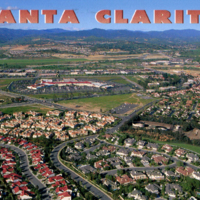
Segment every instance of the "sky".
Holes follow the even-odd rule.
[[[0,9],[3,10],[7,9],[11,10],[14,17],[17,23],[15,24],[0,24],[0,28],[23,29],[45,29],[60,28],[68,30],[86,30],[95,28],[108,29],[121,29],[147,31],[162,31],[172,29],[193,29],[200,30],[200,24],[190,24],[190,16],[186,14],[186,10],[200,10],[200,0],[92,0],[26,0],[5,0],[0,2]],[[124,18],[128,18],[129,23],[136,9],[137,10],[145,10],[152,24],[141,24],[143,23],[135,24],[118,24],[114,23],[114,10],[123,10],[124,14]],[[25,24],[19,24],[19,10],[39,10],[39,24],[33,24],[29,23]],[[155,24],[153,18],[154,10],[167,10],[171,12],[170,20],[172,21],[172,24]],[[79,24],[73,24],[69,23],[65,24],[58,24],[59,20],[64,10],[74,10],[79,21]],[[104,24],[97,22],[95,18],[95,14],[101,10],[111,10],[111,24]],[[57,10],[57,15],[54,16],[54,24],[44,24],[44,15],[40,14],[42,9],[47,10]],[[184,24],[174,24],[174,10],[184,10]]]

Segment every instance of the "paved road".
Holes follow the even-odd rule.
[[[179,162],[179,161],[184,163],[184,165],[188,166],[196,170],[200,169],[200,167],[195,166],[189,163],[183,161],[175,157],[169,156],[168,154],[156,151],[144,149],[141,149],[141,150],[142,151],[147,153],[151,153],[163,155],[171,159],[173,162],[172,164],[165,166],[165,165],[154,167],[127,167],[122,169],[126,170],[130,170],[128,171],[135,169],[133,170],[140,171],[146,171],[158,169],[165,169],[167,167],[173,168],[173,167],[177,166],[177,162]],[[100,173],[102,174],[109,174],[113,175],[116,174],[118,169],[113,169],[115,170],[104,171]],[[118,145],[116,145],[112,144],[112,146],[115,146],[121,148],[129,149],[131,151],[136,150],[140,150],[136,148],[132,147],[125,147]],[[110,145],[111,144],[107,142],[105,141],[102,142]],[[101,142],[103,141],[101,140],[100,140]]]
[[[50,200],[51,199],[48,194],[47,192],[47,188],[32,174],[29,168],[29,165],[27,156],[24,151],[16,147],[11,145],[1,144],[0,145],[2,147],[4,147],[9,148],[17,153],[20,157],[20,166],[22,170],[22,172],[30,181],[34,186],[38,186],[41,196],[42,194],[42,199],[46,200]]]
[[[140,108],[134,111],[134,112],[127,116],[123,117],[121,122],[117,125],[116,126],[106,130],[106,133],[114,133],[114,132],[119,130],[119,129],[124,123],[128,121],[133,117],[139,112],[143,110],[146,106],[150,106],[154,104],[153,103],[157,101],[157,100],[153,102],[151,102]]]
[[[159,169],[166,169],[164,168],[168,167],[172,168],[176,166],[176,163],[172,163],[172,164],[166,166],[162,165],[164,166],[150,167],[132,167],[122,168],[122,170],[131,171],[133,170],[138,171],[149,171]],[[117,174],[118,169],[113,169],[115,170],[103,171],[99,174],[102,174],[107,175],[105,174],[113,175]]]
[[[0,93],[3,95],[5,95],[11,97],[18,97],[23,96],[18,94],[17,94],[9,92],[8,92],[1,90],[0,89]]]
[[[37,104],[41,104],[48,107],[54,107],[52,108],[63,110],[63,111],[68,110],[75,110],[77,109],[72,109],[72,108],[56,104],[57,103],[53,103],[47,100],[43,100],[32,97],[26,95],[18,94],[12,92],[8,92],[6,91],[0,90],[0,94],[12,97],[17,97],[24,96],[26,100],[27,100],[32,103]],[[140,87],[138,88],[143,89],[143,87],[136,83],[130,80],[124,76],[121,76],[121,77],[137,87]],[[97,77],[102,77],[100,76],[94,76]],[[11,107],[13,106],[8,106]]]
[[[74,173],[73,171],[67,168],[63,165],[62,164],[58,159],[58,155],[60,150],[65,147],[66,144],[71,141],[68,141],[61,144],[56,147],[55,147],[50,156],[52,161],[56,167],[60,170],[63,170],[69,173],[72,178],[77,181],[81,181],[83,185],[87,187],[87,189],[97,196],[100,199],[105,200],[112,199],[109,197],[100,190],[95,187],[92,185],[87,181],[82,178]],[[116,126],[106,131],[108,133],[112,133],[118,130],[124,123],[132,118],[137,112],[142,110],[145,106],[148,106],[152,104],[153,103],[150,103],[141,108],[136,110],[136,111],[129,115],[123,118],[121,122]],[[79,138],[75,139],[73,141],[80,140]],[[97,137],[95,136],[88,136],[91,137]],[[95,147],[91,148],[94,149],[95,149]],[[89,149],[88,153],[90,151]]]
[[[63,143],[58,146],[52,151],[51,156],[52,161],[54,164],[59,170],[63,170],[69,173],[72,178],[77,181],[81,181],[83,185],[87,187],[88,191],[89,189],[90,191],[101,199],[105,200],[109,199],[109,197],[105,195],[102,191],[98,189],[93,186],[88,182],[76,174],[71,170],[67,168],[58,160],[58,156],[59,152],[69,141]],[[142,111],[146,106],[150,106],[155,102],[152,102],[147,104],[141,108],[138,109],[129,115],[123,118],[121,122],[116,126],[109,129],[107,129],[106,133],[112,133],[118,130],[123,124],[129,120],[134,116],[138,113],[136,112]],[[157,167],[132,167],[126,168],[126,170],[130,170],[134,169],[135,170],[142,170],[142,171],[158,169],[163,169],[167,166],[159,166]],[[177,158],[173,157],[168,156],[170,155],[164,154],[166,157],[170,157],[173,161],[173,163],[171,165],[167,165],[170,167],[175,167],[177,162],[179,161],[183,162]],[[117,170],[110,170],[106,172],[105,171],[101,173],[105,174],[109,173],[110,174],[116,174],[117,172]],[[186,165],[191,167],[196,170],[199,169],[199,168],[192,165],[188,163],[182,162]],[[87,153],[96,149],[100,144],[94,147],[90,148],[91,149],[84,151]],[[156,151],[145,150],[141,150],[147,152],[151,152],[159,154],[163,154]],[[136,149],[134,148],[128,148],[131,150]],[[121,147],[122,149],[122,146],[116,145],[115,146]],[[74,141],[80,139],[76,138],[78,139],[74,139]],[[91,137],[93,136],[88,136]]]
[[[134,85],[142,90],[145,89],[143,87],[135,82],[132,81],[123,75],[119,76],[124,79]]]
[[[30,102],[23,102],[21,103],[16,103],[8,104],[0,106],[0,108],[6,108],[13,107],[26,106],[28,105],[29,106],[34,104]]]
[[[41,104],[45,106],[57,109],[64,110],[62,111],[68,110],[72,110],[72,108],[67,107],[63,106],[53,103],[52,103],[48,101],[35,98],[34,97],[30,97],[26,95],[20,95],[15,93],[3,91],[4,90],[0,90],[0,94],[12,97],[15,97],[24,96],[26,100],[28,100],[29,103],[36,104]],[[25,103],[21,103],[20,106],[26,105],[25,104]],[[12,107],[11,105],[10,107]]]
[[[60,150],[60,149],[64,148],[67,142],[60,144],[59,146],[55,147],[50,156],[51,159],[54,164],[59,170],[63,170],[68,173],[71,177],[73,179],[77,182],[81,181],[82,185],[85,187],[97,197],[100,199],[105,200],[109,200],[113,199],[111,198],[104,193],[100,190],[91,184],[86,180],[79,176],[71,170],[64,166],[58,159],[58,154]]]
[[[200,167],[192,165],[192,164],[185,162],[176,157],[172,156],[169,155],[165,153],[152,150],[145,149],[141,149],[141,150],[142,151],[146,153],[151,153],[163,155],[171,159],[173,162],[172,164],[165,166],[166,165],[155,167],[132,167],[122,168],[125,170],[131,170],[133,169],[139,171],[147,171],[157,169],[165,169],[165,167],[168,167],[172,168],[176,166],[177,166],[177,162],[179,162],[179,161],[184,163],[184,165],[188,166],[196,170],[200,169]],[[140,149],[139,149],[132,147],[126,147],[118,145],[112,144],[108,143],[110,142],[100,140],[102,145],[102,142],[107,144],[121,148],[129,149],[131,151],[136,150],[140,150]],[[103,174],[112,174],[112,175],[117,173],[117,169],[112,170],[100,172]],[[95,150],[94,148],[93,150]]]
[[[91,152],[100,147],[102,143],[99,143],[99,144],[90,148],[83,151],[84,152],[87,154],[90,152]]]

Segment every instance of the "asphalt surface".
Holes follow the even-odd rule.
[[[121,105],[117,107],[112,109],[111,112],[111,113],[118,114],[123,114],[131,110],[132,110],[138,106],[137,104],[125,103],[121,104]]]
[[[119,130],[119,129],[124,123],[128,121],[133,117],[139,112],[143,110],[146,106],[150,106],[156,101],[152,102],[151,102],[140,108],[134,111],[134,112],[127,116],[123,117],[119,124],[114,127],[111,128],[106,130],[106,133],[113,133]]]
[[[61,163],[58,159],[58,154],[60,150],[60,149],[64,148],[67,142],[65,142],[55,148],[52,152],[50,156],[51,159],[54,164],[59,170],[63,170],[68,173],[71,177],[73,179],[77,182],[81,181],[80,182],[82,183],[83,187],[85,187],[92,193],[97,197],[100,199],[105,200],[109,200],[113,199],[109,197],[105,194],[99,189],[95,187],[87,181],[82,178],[76,174],[74,172],[63,165]]]
[[[121,75],[121,79],[122,78],[134,85],[142,90],[145,89],[143,87],[135,82],[132,81],[123,75]]]
[[[8,104],[0,106],[0,108],[4,108],[15,107],[24,106],[28,106],[33,105],[33,103],[27,102],[24,102],[20,103],[16,103]]]
[[[104,143],[121,148],[129,149],[131,151],[135,150],[139,150],[146,153],[151,153],[158,154],[166,156],[166,157],[171,159],[173,162],[173,163],[169,165],[165,165],[154,167],[132,167],[122,168],[125,170],[129,170],[133,169],[137,171],[146,171],[158,169],[165,169],[165,167],[169,167],[172,168],[176,166],[177,166],[177,162],[183,162],[185,166],[188,166],[194,169],[195,170],[196,170],[200,169],[200,167],[195,166],[189,163],[185,162],[181,160],[176,157],[169,156],[168,154],[152,150],[143,149],[139,149],[132,147],[124,147],[119,145],[111,144],[105,141],[102,142]],[[112,174],[112,175],[117,173],[117,169],[113,169],[115,170],[111,170],[102,172],[102,174]]]
[[[100,190],[99,189],[95,187],[87,181],[82,178],[76,174],[71,170],[64,166],[58,159],[58,155],[60,150],[65,147],[66,144],[71,141],[67,141],[55,147],[51,153],[50,157],[55,166],[60,170],[64,170],[66,172],[76,181],[81,181],[83,186],[84,186],[97,197],[100,199],[104,200],[108,200],[112,198],[109,197]],[[112,133],[118,130],[125,122],[129,120],[134,116],[135,116],[137,112],[141,111],[144,107],[152,104],[154,102],[151,102],[143,107],[138,109],[131,114],[123,118],[121,122],[116,126],[111,128],[106,131],[108,133]],[[87,152],[87,153],[92,150],[96,148],[97,147],[94,147]],[[75,139],[72,141],[80,140],[79,138]],[[95,136],[88,136],[91,137],[97,137]]]
[[[91,184],[86,180],[79,176],[71,170],[64,166],[58,159],[58,154],[61,149],[69,142],[72,142],[70,141],[63,143],[56,147],[55,147],[50,156],[52,161],[56,167],[60,170],[64,170],[66,172],[76,181],[81,181],[83,186],[85,187],[97,197],[100,199],[104,200],[108,200],[112,199],[102,192],[102,191]],[[19,154],[22,162],[21,161],[21,166],[23,170],[23,172],[36,187],[37,184],[42,194],[43,199],[50,199],[48,196],[47,191],[44,185],[30,172],[27,157],[25,153],[21,150],[15,147],[7,145],[4,145],[9,147],[15,151]],[[141,111],[147,106],[153,105],[153,101],[140,108],[135,111],[129,115],[122,118],[122,121],[116,126],[106,130],[106,133],[112,133],[117,131],[123,124],[129,120],[134,116],[138,113],[137,112]],[[56,108],[62,110],[67,110],[65,109],[71,110],[71,108],[67,108],[54,103],[46,102],[45,101],[26,96],[25,96],[27,100],[31,101],[33,103],[37,103]],[[157,167],[130,167],[125,170],[132,170],[132,169],[140,171],[144,171],[156,169],[163,169],[167,166],[159,166]],[[170,167],[175,167],[177,161],[181,161],[179,159],[172,157],[170,158],[175,162],[170,165],[167,165]],[[14,96],[16,95],[13,93],[7,92],[0,90],[0,93],[6,95],[10,96]],[[100,144],[87,150],[84,152],[88,153],[98,147]],[[101,172],[103,173],[116,174],[117,170],[111,170],[107,172]],[[196,169],[200,169],[188,163],[184,163],[184,164],[193,168],[196,170]],[[130,80],[125,77],[122,78],[127,79],[130,83]],[[78,138],[73,141],[79,140],[81,140]],[[95,136],[88,136],[91,137],[97,137]],[[3,144],[0,144],[1,147]],[[147,151],[150,152],[154,152],[152,151]],[[135,84],[134,82],[131,84]],[[157,153],[159,152],[155,152],[153,153]]]
[[[0,90],[0,94],[12,97],[15,97],[24,96],[27,101],[28,99],[28,103],[37,104],[41,104],[45,106],[57,109],[64,110],[62,111],[68,110],[72,110],[72,108],[70,108],[56,104],[57,103],[52,103],[45,100],[41,100],[36,98],[30,97],[26,95],[21,95],[10,92],[5,92],[7,91]],[[22,106],[27,105],[27,102],[23,102],[25,103],[20,103],[19,106]],[[11,105],[14,105],[12,104],[11,104],[10,107],[15,107]]]
[[[48,194],[47,192],[47,188],[32,174],[29,168],[28,160],[27,156],[24,151],[16,147],[11,145],[1,144],[0,145],[2,147],[4,147],[9,148],[17,153],[20,157],[20,166],[22,170],[22,172],[34,186],[38,187],[43,200],[49,200],[51,199]]]
[[[176,166],[176,163],[173,163],[173,164],[165,166],[163,165],[164,166],[152,167],[132,167],[122,168],[122,170],[133,171],[131,170],[138,171],[150,171],[158,169],[166,169],[164,168],[169,167],[171,168]],[[118,169],[113,169],[115,170],[104,171],[99,174],[102,174],[107,175],[105,174],[113,175],[117,174]]]
[[[90,152],[94,151],[95,150],[100,147],[102,143],[99,143],[99,144],[90,148],[83,151],[84,152],[87,154]]]

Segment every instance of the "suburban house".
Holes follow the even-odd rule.
[[[116,153],[118,155],[122,157],[127,156],[128,156],[129,152],[129,150],[128,149],[124,149],[123,148],[119,149]]]
[[[184,176],[188,176],[192,174],[194,171],[195,170],[190,167],[187,167],[185,168],[181,166],[182,167],[177,167],[175,171],[175,172]]]
[[[138,171],[132,170],[130,173],[131,177],[136,180],[147,179],[147,176],[143,173]]]
[[[159,194],[160,187],[156,184],[150,184],[150,183],[144,188],[149,192],[155,194]]]
[[[130,193],[128,193],[128,198],[133,198],[137,200],[147,200],[147,197],[144,195],[142,195],[142,192],[138,190],[137,191],[135,187],[134,190]]]
[[[120,183],[121,185],[125,185],[131,183],[135,182],[134,181],[133,179],[128,176],[129,175],[123,174],[125,175],[120,176],[122,177],[118,176],[116,177],[116,181]]]

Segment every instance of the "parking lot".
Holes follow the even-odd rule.
[[[123,114],[137,107],[139,105],[135,104],[128,103],[125,103],[121,104],[121,105],[117,107],[112,109],[111,112],[111,113],[115,114],[113,113],[118,114]]]

